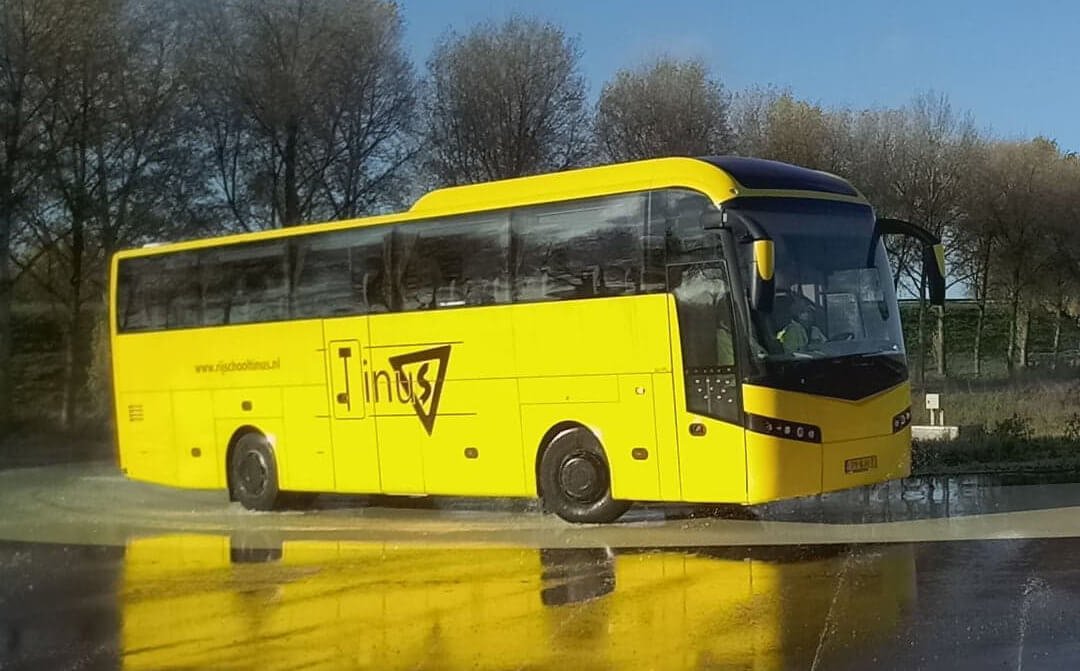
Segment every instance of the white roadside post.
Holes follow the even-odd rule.
[[[929,425],[912,425],[912,438],[916,440],[929,441],[953,440],[959,436],[959,426],[945,426],[945,413],[941,403],[941,395],[937,393],[926,393],[925,398],[925,407],[929,415]]]

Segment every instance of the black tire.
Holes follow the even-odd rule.
[[[630,507],[630,502],[615,500],[611,495],[609,467],[601,445],[593,433],[582,427],[576,427],[561,432],[552,439],[543,453],[539,470],[540,492],[544,508],[569,522],[578,523],[605,523],[615,521]]]
[[[271,447],[263,435],[256,433],[248,433],[240,438],[232,454],[229,465],[230,483],[232,498],[250,510],[268,511],[273,510],[279,498],[279,488],[276,464]]]

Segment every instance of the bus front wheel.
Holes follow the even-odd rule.
[[[232,497],[248,509],[264,511],[272,510],[279,497],[278,478],[276,464],[271,447],[265,437],[257,433],[248,433],[240,438],[231,456],[229,467]]]
[[[541,498],[545,509],[556,514],[566,521],[577,523],[603,523],[615,521],[631,506],[629,502],[612,499],[609,467],[600,443],[593,433],[582,427],[576,427],[563,431],[553,438],[543,453],[539,470]]]

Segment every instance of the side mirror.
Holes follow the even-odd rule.
[[[751,306],[755,311],[770,313],[773,307],[775,292],[774,272],[775,266],[775,249],[773,240],[753,218],[736,210],[725,210],[721,215],[731,215],[744,225],[752,242],[752,269],[748,291]]]
[[[750,298],[753,309],[762,312],[772,312],[775,293],[774,280],[775,254],[773,241],[768,239],[753,240],[753,275],[751,279]]]
[[[945,265],[944,248],[939,237],[923,228],[902,220],[886,218],[877,219],[875,238],[883,234],[897,234],[915,238],[922,243],[922,256],[924,273],[927,280],[930,304],[937,306],[943,306],[945,302],[946,287],[945,282]]]

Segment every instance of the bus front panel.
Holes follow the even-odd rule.
[[[894,423],[895,418],[904,414],[909,405],[910,393],[908,383],[858,401],[848,401],[750,385],[742,386],[748,428],[746,435],[748,480],[747,497],[750,504],[854,487],[905,477],[910,473],[910,430]]]

